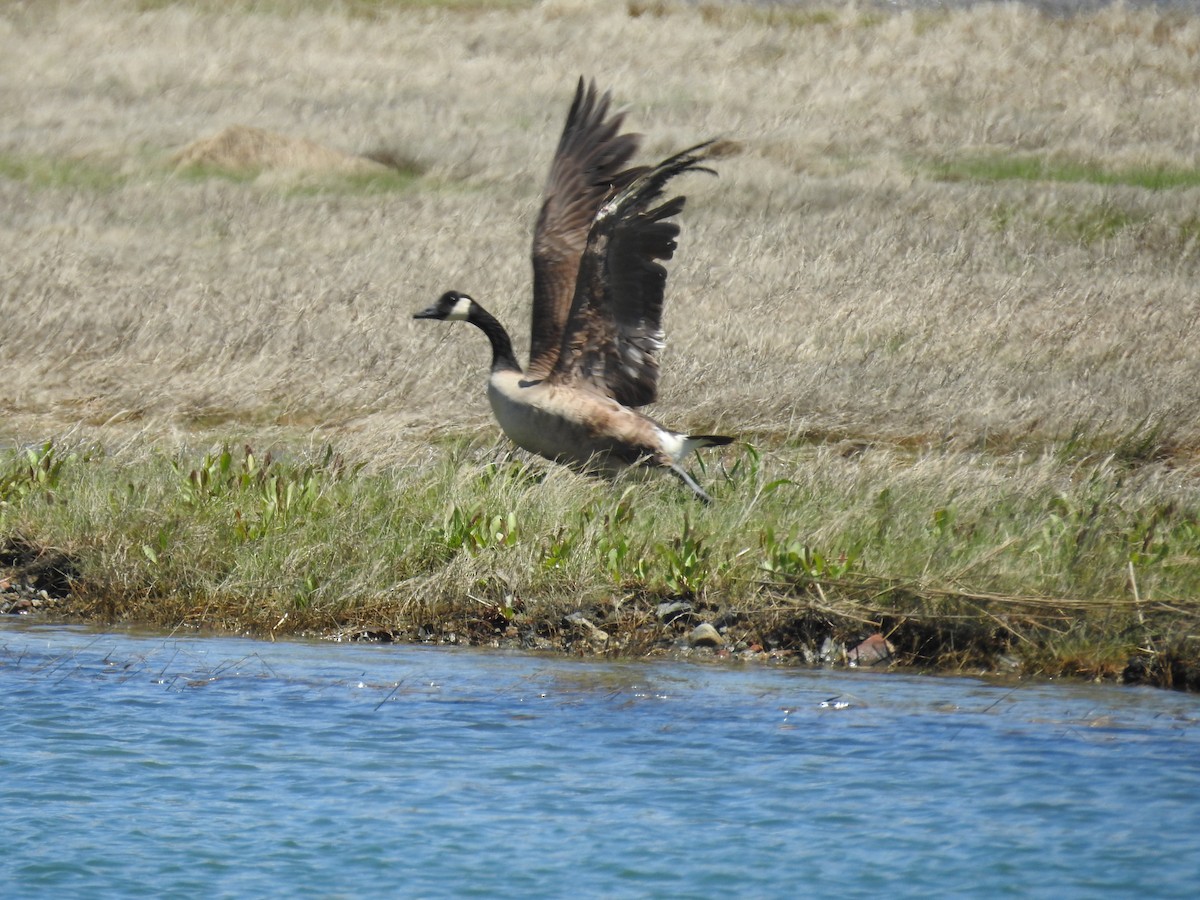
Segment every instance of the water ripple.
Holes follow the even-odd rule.
[[[0,876],[3,897],[169,895],[175,897],[586,896],[629,897],[957,895],[1124,896],[1191,896],[1199,868],[1194,844],[1200,821],[1200,702],[1182,694],[1076,685],[1001,686],[973,680],[862,673],[593,662],[459,651],[110,634],[19,625],[0,628],[1,799],[8,845]]]

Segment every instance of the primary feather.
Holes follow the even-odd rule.
[[[587,83],[581,77],[553,160],[535,230],[532,251],[534,291],[531,324],[531,350],[527,375],[532,379],[546,377],[554,367],[560,351],[563,332],[575,290],[578,268],[596,212],[613,193],[622,189],[638,176],[643,168],[624,169],[637,150],[641,138],[635,134],[620,134],[624,114],[607,115],[611,100],[609,92],[598,94],[595,82]]]
[[[685,197],[676,197],[650,210],[670,179],[689,170],[713,172],[702,166],[707,142],[670,157],[642,174],[599,209],[592,226],[578,272],[571,310],[565,325],[559,359],[549,378],[557,383],[581,382],[631,408],[646,405],[657,398],[660,352],[663,346],[662,313],[667,272],[660,262],[672,259],[680,227],[669,220],[684,208]]]

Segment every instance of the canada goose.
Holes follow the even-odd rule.
[[[530,361],[524,372],[516,360],[509,335],[497,320],[468,294],[450,290],[413,318],[469,322],[487,334],[493,351],[487,397],[505,434],[521,447],[550,459],[612,474],[628,466],[647,465],[668,468],[706,503],[711,499],[681,466],[690,453],[698,448],[731,443],[732,437],[675,433],[634,409],[652,402],[657,395],[665,269],[658,261],[672,258],[680,226],[668,221],[684,208],[685,197],[675,197],[651,208],[671,178],[688,171],[703,171],[709,142],[694,146],[651,167],[624,168],[638,147],[639,136],[620,132],[624,114],[607,115],[611,96],[580,79],[552,165],[534,235],[532,259],[534,273]]]

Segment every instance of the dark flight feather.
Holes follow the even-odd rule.
[[[599,209],[580,262],[574,294],[555,368],[548,378],[557,383],[583,383],[626,406],[636,407],[651,403],[657,396],[660,351],[663,345],[662,314],[667,271],[661,262],[672,258],[680,228],[670,220],[684,208],[685,198],[679,195],[653,207],[672,178],[689,171],[713,171],[703,166],[708,142],[683,151],[646,170]]]

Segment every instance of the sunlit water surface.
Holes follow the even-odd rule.
[[[446,896],[703,897],[890,896],[1195,897],[1200,883],[1200,700],[1163,691],[1058,684],[1003,686],[970,679],[692,664],[609,663],[462,650],[114,634],[14,622],[0,625],[0,801],[4,823],[0,891],[2,897],[442,897]]]

